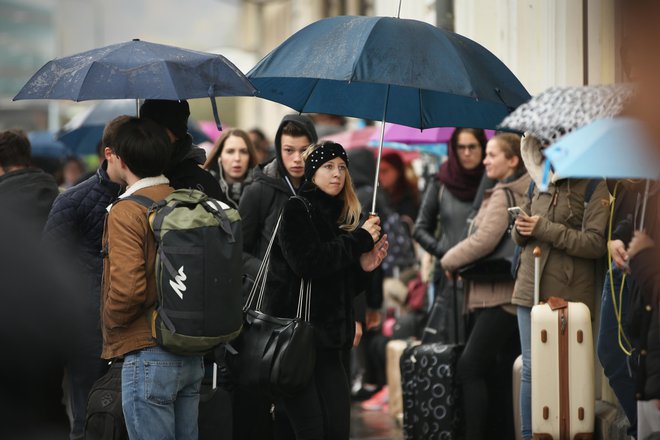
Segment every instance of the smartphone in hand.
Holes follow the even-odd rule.
[[[515,219],[516,218],[520,215],[527,216],[525,212],[522,208],[518,206],[513,206],[515,207],[511,207],[507,208],[507,210],[511,216]]]

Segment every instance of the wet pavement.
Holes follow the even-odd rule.
[[[365,411],[360,408],[359,403],[354,403],[351,409],[351,440],[403,440],[402,430],[397,425],[394,419],[388,412],[378,411]]]

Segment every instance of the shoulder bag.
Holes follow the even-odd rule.
[[[511,232],[514,225],[513,219],[509,217],[509,223],[507,228],[494,251],[488,255],[474,262],[459,269],[458,275],[466,280],[475,281],[505,281],[513,279],[511,271],[516,245],[511,236]],[[504,188],[507,199],[507,207],[512,207],[516,203],[512,193],[508,188]]]
[[[285,318],[272,316],[261,311],[265,293],[271,250],[282,218],[280,214],[262,262],[249,295],[243,308],[244,319],[243,330],[237,339],[227,346],[225,361],[236,381],[240,386],[265,390],[276,396],[289,396],[297,394],[310,383],[315,363],[315,347],[313,329],[310,323],[310,314],[312,286],[310,281],[301,280],[296,318]],[[308,200],[302,200],[309,213]]]

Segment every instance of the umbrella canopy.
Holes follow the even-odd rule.
[[[110,100],[98,102],[69,120],[58,134],[58,139],[73,152],[79,155],[96,154],[96,148],[101,139],[106,124],[116,117],[122,115],[135,115],[137,110],[135,101],[128,99],[122,100]],[[195,125],[194,121],[188,120],[188,131],[191,135],[195,144],[209,141],[208,137],[199,129]]]
[[[49,61],[28,81],[13,99],[63,99],[77,101],[103,99],[155,99],[178,100],[207,97],[253,95],[255,89],[235,65],[222,56],[137,40],[112,45]]]
[[[264,58],[247,75],[258,90],[257,96],[284,104],[300,112],[319,112],[393,122],[413,127],[456,126],[493,128],[513,109],[529,99],[529,94],[509,69],[494,55],[472,40],[416,20],[382,17],[338,16],[317,21],[293,35]]]
[[[55,134],[50,131],[33,131],[28,133],[28,139],[30,140],[31,148],[31,153],[33,157],[45,157],[58,159],[62,159],[72,154],[65,144],[55,138]]]
[[[493,54],[472,40],[416,20],[385,17],[338,16],[320,20],[297,32],[266,56],[247,75],[258,89],[257,96],[284,104],[300,112],[318,112],[392,122],[412,127],[423,128],[446,126],[493,128],[516,107],[529,99],[529,94],[509,69]],[[378,179],[375,175],[372,212],[375,208]],[[377,163],[378,169],[382,150],[382,130]]]
[[[552,87],[534,97],[519,107],[501,122],[500,127],[506,129],[522,132],[529,132],[545,142],[553,142],[570,132],[601,118],[612,117],[621,113],[626,103],[633,95],[635,89],[629,84],[615,84],[611,85],[579,86],[575,87]]]
[[[364,147],[368,146],[369,141],[376,132],[376,126],[366,126],[359,129],[345,131],[321,137],[324,140],[330,140],[337,143],[348,149]]]
[[[644,135],[644,127],[638,122],[629,118],[606,118],[594,122],[566,136],[556,143],[544,150],[544,154],[552,165],[556,173],[562,177],[591,178],[627,178],[658,179],[660,175],[660,162]]]
[[[404,151],[415,151],[442,156],[447,156],[447,146],[456,127],[439,127],[422,130],[397,124],[386,123],[384,134],[384,147],[388,147]],[[378,146],[379,138],[375,133],[369,140],[369,146]],[[495,134],[494,130],[486,129],[485,132],[488,140]]]
[[[378,146],[378,144],[373,145],[371,139],[377,135],[377,126],[366,126],[366,127],[354,130],[350,130],[322,137],[322,140],[330,140],[340,144],[346,149],[364,148]],[[386,144],[382,152],[385,154],[392,152],[400,154],[404,161],[409,163],[420,157],[420,152],[415,150],[403,150],[391,148]],[[370,148],[376,157],[378,151],[374,148]]]

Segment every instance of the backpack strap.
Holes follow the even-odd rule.
[[[533,179],[531,179],[530,182],[527,193],[528,198],[530,201],[531,202],[533,195],[534,190],[536,185]]]
[[[586,207],[590,201],[600,181],[599,179],[591,179],[588,183],[584,196],[584,205],[586,209]]]

